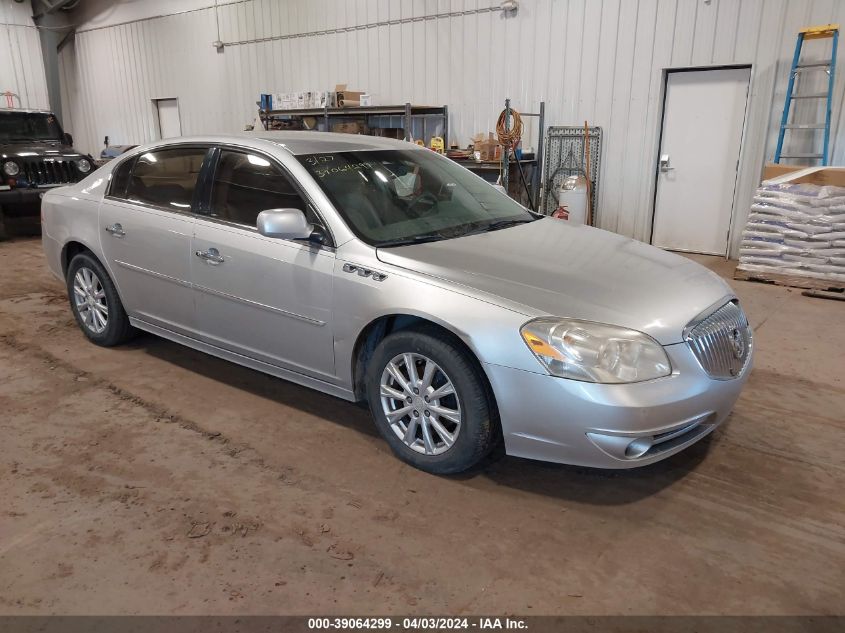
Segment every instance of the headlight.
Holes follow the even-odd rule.
[[[16,176],[20,172],[20,168],[18,164],[12,161],[8,161],[3,164],[3,170],[6,175],[11,176]]]
[[[521,329],[521,334],[530,349],[551,374],[560,377],[596,383],[627,383],[644,381],[669,375],[671,371],[671,364],[661,345],[648,335],[637,331],[603,324],[571,319],[539,318],[525,324]]]
[[[91,163],[87,159],[83,158],[77,161],[77,167],[81,173],[88,173],[91,169]]]

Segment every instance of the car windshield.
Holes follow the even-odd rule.
[[[348,151],[302,155],[297,157],[332,201],[354,233],[369,244],[376,246],[390,246],[452,238],[472,233],[493,230],[538,219],[511,199],[462,167],[432,152],[415,149],[402,150]]]
[[[18,112],[0,112],[0,142],[35,141],[61,141],[62,132],[54,114],[46,113]]]

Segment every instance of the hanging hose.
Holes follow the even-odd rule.
[[[509,110],[511,118],[511,127],[508,131],[506,124],[506,120],[508,115],[508,109],[502,111],[499,116],[496,125],[496,131],[499,144],[503,146],[506,152],[510,150],[514,150],[521,140],[523,125],[521,117],[518,111],[511,108]],[[535,207],[527,183],[520,160],[517,157],[516,162],[520,176],[531,210],[535,212]]]
[[[514,149],[521,139],[523,128],[522,120],[519,112],[511,108],[510,113],[512,119],[510,131],[506,129],[506,118],[507,114],[506,109],[502,111],[497,120],[496,129],[498,141],[501,145],[508,149]]]

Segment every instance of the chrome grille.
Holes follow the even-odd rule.
[[[54,185],[67,184],[76,182],[80,179],[74,163],[66,160],[53,160],[34,159],[23,162],[21,175],[27,180],[30,185]]]
[[[751,355],[752,341],[752,334],[746,317],[738,302],[734,300],[705,316],[690,323],[685,330],[685,339],[696,358],[708,375],[714,379],[727,380],[737,377],[742,373]]]

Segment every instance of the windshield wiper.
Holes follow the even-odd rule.
[[[447,234],[441,233],[428,233],[381,243],[377,246],[382,248],[423,243],[448,239],[452,239],[469,235],[497,230],[534,221],[539,218],[531,218],[529,219],[521,218],[519,219],[506,219],[497,221],[478,227],[472,227],[471,230]]]
[[[487,232],[489,232],[535,221],[537,218],[526,219],[522,218],[518,219],[505,219],[492,222],[470,230],[462,235],[472,235]]]
[[[446,235],[439,233],[428,233],[414,236],[407,238],[398,239],[377,244],[377,248],[386,248],[407,245],[418,244],[446,239],[457,236]]]
[[[492,231],[507,228],[521,224],[532,222],[536,220],[536,218],[529,219],[514,219],[502,220],[490,223],[484,227],[484,231]]]

